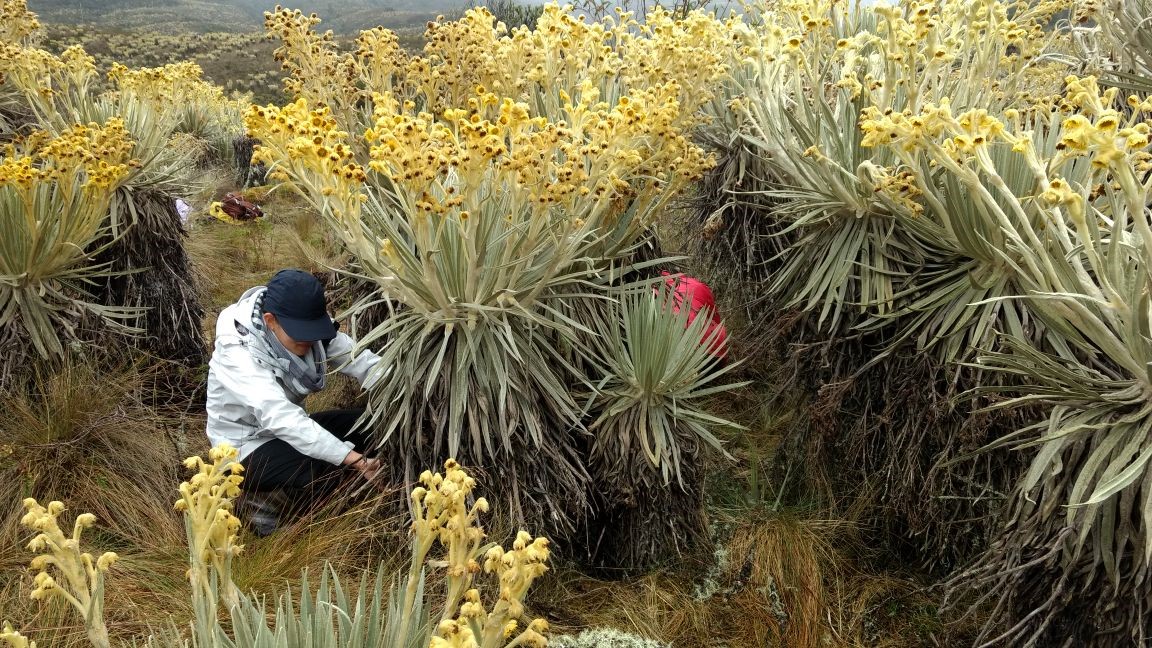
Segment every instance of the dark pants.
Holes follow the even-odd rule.
[[[350,475],[354,470],[306,456],[281,439],[274,439],[261,445],[241,462],[245,469],[242,489],[254,492],[282,491],[296,510],[307,508],[330,495],[344,478]],[[364,409],[341,409],[318,412],[310,416],[314,421],[342,440],[352,442],[358,452],[364,453],[370,444],[366,432],[354,430],[356,422],[363,413]]]

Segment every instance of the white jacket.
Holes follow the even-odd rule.
[[[304,455],[336,465],[340,464],[352,448],[352,443],[342,441],[312,420],[301,406],[302,399],[293,399],[273,370],[257,364],[251,355],[246,337],[239,333],[237,323],[250,328],[257,291],[223,310],[217,320],[214,350],[210,361],[207,385],[207,435],[213,446],[228,443],[239,450],[239,458],[243,459],[261,445],[275,438],[282,439]],[[355,343],[347,334],[339,333],[328,345],[329,366],[339,366],[339,372],[354,378],[366,389],[386,373],[383,367],[376,368],[381,358],[370,351],[363,351],[350,360]]]

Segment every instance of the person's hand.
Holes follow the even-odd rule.
[[[381,463],[379,459],[375,458],[365,458],[356,464],[356,468],[366,480],[370,481],[374,479],[378,473],[381,467]]]
[[[369,458],[357,452],[353,451],[346,456],[343,464],[357,470],[367,480],[372,480],[377,474],[382,466],[378,458]]]

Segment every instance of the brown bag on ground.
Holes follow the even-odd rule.
[[[232,218],[241,221],[248,221],[263,217],[263,212],[257,205],[245,200],[239,195],[235,193],[227,193],[221,202],[221,209]]]

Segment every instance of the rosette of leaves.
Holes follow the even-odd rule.
[[[904,221],[922,211],[920,193],[909,178],[921,169],[905,167],[888,147],[876,147],[858,126],[864,112],[918,114],[926,107],[946,104],[958,113],[972,106],[995,112],[1013,103],[1022,92],[1043,93],[1032,74],[1058,64],[1042,60],[1066,32],[1044,29],[1054,8],[1041,5],[1013,13],[1005,3],[944,2],[937,6],[913,1],[897,7],[864,7],[814,1],[760,9],[760,22],[734,30],[743,48],[726,88],[727,101],[710,105],[740,139],[725,146],[736,155],[732,163],[756,173],[729,173],[732,184],[719,188],[720,198],[757,210],[763,217],[762,231],[780,241],[769,249],[773,272],[761,288],[775,306],[813,313],[818,326],[837,336],[866,321],[868,330],[900,321],[891,314],[903,305],[920,314],[930,310],[915,302],[921,284],[953,282],[958,276],[939,250],[933,241],[908,230]],[[908,287],[905,277],[914,277],[919,284]]]
[[[592,437],[588,464],[596,488],[597,508],[588,528],[590,561],[598,567],[639,568],[671,558],[706,537],[703,514],[703,483],[709,452],[728,456],[714,431],[741,427],[708,412],[715,396],[746,385],[725,380],[736,364],[725,365],[717,355],[719,329],[708,330],[712,314],[705,309],[691,320],[686,298],[664,284],[623,291],[617,298],[595,304],[604,314],[594,319],[595,335],[589,338],[592,382],[587,407]]]
[[[1022,305],[1043,327],[1043,337],[1005,326],[999,344],[980,356],[980,365],[1013,378],[1007,387],[980,386],[975,392],[1008,397],[995,405],[997,409],[1042,408],[1042,415],[986,446],[1026,451],[1030,464],[1015,485],[1005,515],[1009,522],[982,557],[950,584],[997,601],[997,613],[984,628],[983,640],[1008,641],[1016,645],[1046,645],[1075,625],[1075,640],[1085,645],[1113,645],[1142,637],[1152,612],[1152,591],[1146,577],[1152,555],[1152,448],[1148,441],[1152,420],[1148,298],[1152,260],[1152,184],[1147,179],[1151,105],[1137,97],[1122,101],[1116,89],[1100,90],[1094,78],[1068,78],[1064,107],[1075,112],[1046,114],[1050,128],[1004,134],[1013,144],[1014,159],[986,160],[984,187],[1005,187],[990,176],[998,171],[1032,179],[1030,184],[1006,183],[1014,193],[969,193],[987,209],[994,203],[1035,216],[1004,228],[1003,254],[1012,258],[1021,293],[1010,300]]]

